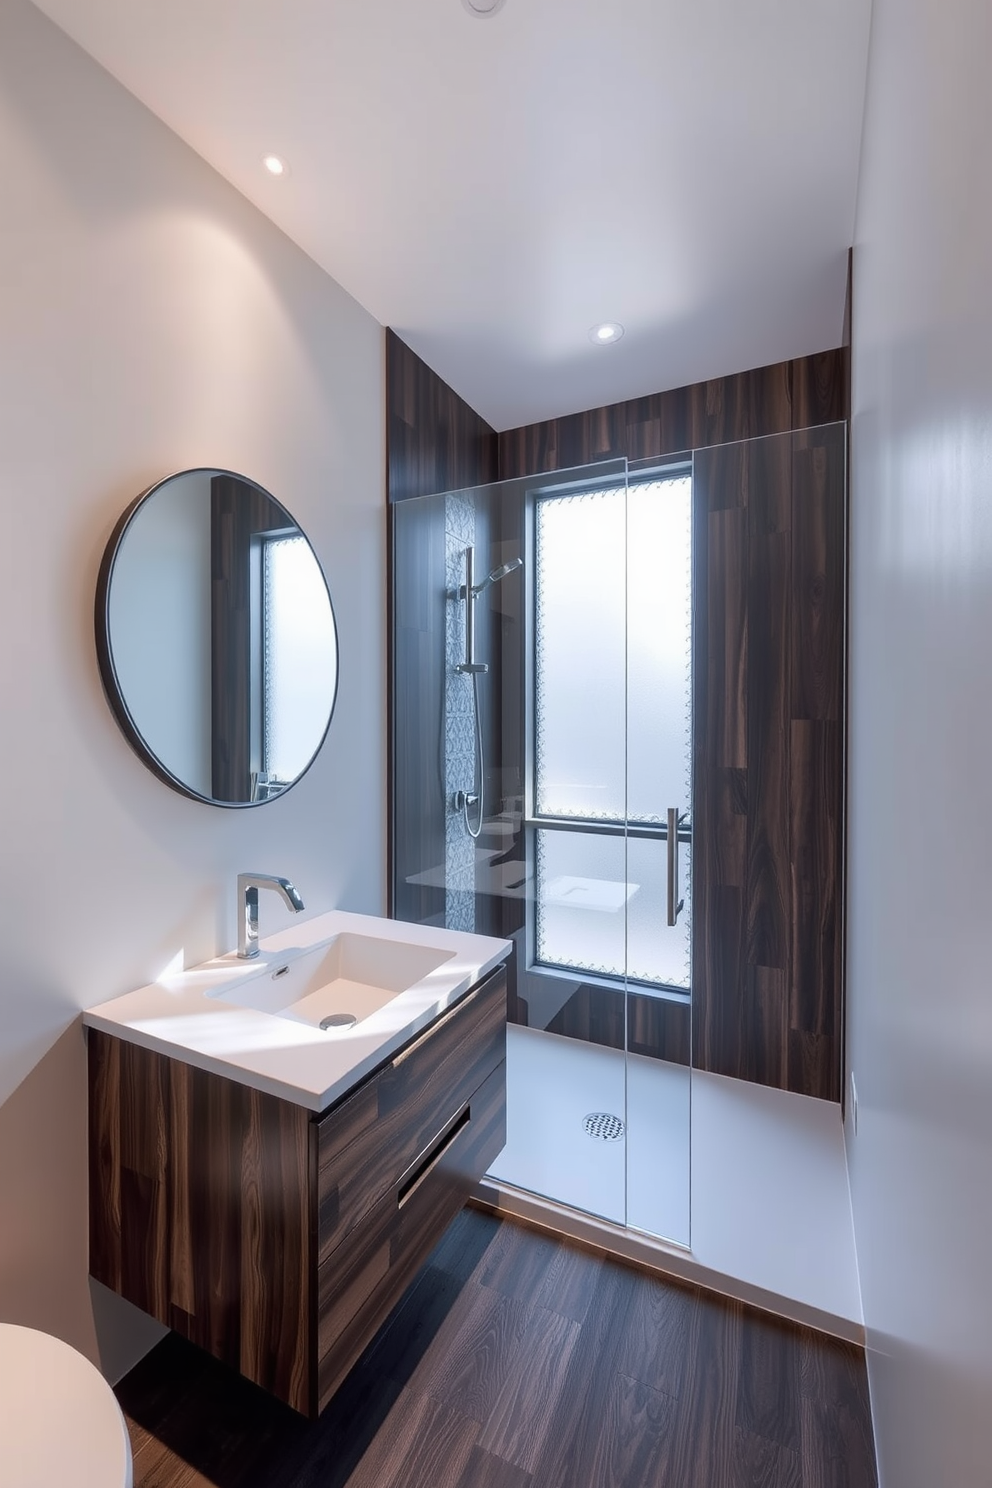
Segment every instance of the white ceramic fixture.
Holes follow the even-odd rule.
[[[355,1024],[363,1021],[428,976],[455,955],[454,951],[344,932],[269,971],[266,975],[211,994],[237,1007],[253,1009],[318,1027],[329,1017],[351,1018]],[[346,1025],[336,1024],[334,1032]]]
[[[0,1324],[0,1483],[5,1488],[54,1488],[71,1484],[73,1488],[132,1488],[132,1456],[127,1428],[113,1392],[94,1365],[66,1343],[41,1331],[11,1324]]]
[[[87,1010],[83,1024],[318,1111],[331,1104],[427,1025],[512,952],[510,941],[334,910],[261,941],[258,958],[246,961],[231,953],[180,973],[166,972],[156,982]]]

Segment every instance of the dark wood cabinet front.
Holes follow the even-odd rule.
[[[505,1142],[506,969],[500,967],[328,1112],[316,1115],[294,1104],[103,1033],[89,1029],[90,1207],[90,1271],[95,1278],[308,1416],[322,1409]]]
[[[318,1410],[326,1405],[371,1338],[385,1320],[444,1231],[464,1205],[467,1194],[503,1149],[506,1137],[505,1066],[501,1061],[408,1172],[399,1178],[319,1268],[317,1286]]]

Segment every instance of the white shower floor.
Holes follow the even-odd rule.
[[[512,1025],[508,1029],[507,1086],[507,1144],[491,1170],[491,1176],[619,1224],[627,1224],[682,1245],[690,1243],[689,1164],[690,1075],[686,1068],[635,1055],[626,1064],[621,1051]],[[585,1116],[599,1112],[614,1114],[626,1122],[626,1138],[615,1142],[590,1138],[582,1127]]]
[[[835,1104],[696,1071],[639,1056],[628,1056],[625,1111],[625,1062],[622,1052],[513,1025],[507,1030],[508,1139],[488,1178],[502,1186],[497,1207],[541,1220],[540,1199],[691,1248],[681,1254],[670,1246],[657,1251],[660,1267],[856,1339],[861,1335],[862,1323],[841,1115]],[[582,1118],[600,1110],[627,1119],[627,1139],[608,1143],[585,1135]],[[636,1243],[606,1247],[634,1254]],[[492,1201],[497,1189],[484,1184],[482,1195]],[[528,1204],[526,1193],[541,1196],[537,1205]],[[585,1228],[596,1239],[594,1219]]]

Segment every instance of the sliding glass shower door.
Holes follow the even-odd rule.
[[[627,1225],[688,1245],[690,1232],[689,1197],[690,1122],[692,829],[692,482],[690,469],[678,466],[630,481],[628,493],[627,676],[627,759],[628,883],[638,887],[629,900],[627,966]]]
[[[394,911],[398,917],[506,936],[514,941],[508,1045],[508,1139],[492,1178],[556,1202],[687,1245],[689,1238],[689,914],[691,871],[690,770],[691,613],[689,473],[677,469],[629,478],[624,461],[406,502],[393,508],[394,628]]]

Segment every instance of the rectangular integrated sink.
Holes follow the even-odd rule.
[[[455,957],[455,951],[344,932],[304,953],[269,961],[262,973],[232,986],[208,994],[238,1007],[264,1012],[338,1033],[359,1024]]]

